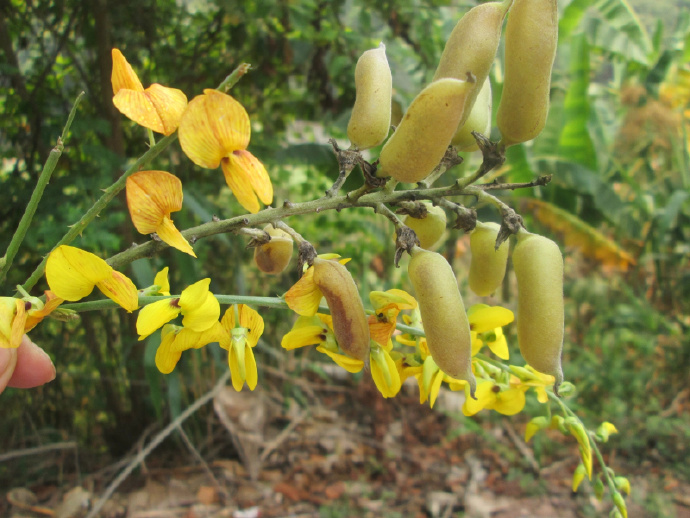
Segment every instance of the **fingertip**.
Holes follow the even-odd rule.
[[[8,386],[16,388],[31,388],[43,385],[55,379],[56,375],[56,370],[54,365],[48,354],[25,335],[20,346],[17,349],[16,367],[12,376],[9,381]]]

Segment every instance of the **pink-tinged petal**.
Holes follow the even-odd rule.
[[[313,268],[309,268],[304,274],[299,281],[292,286],[285,295],[285,301],[290,309],[303,316],[312,316],[317,313],[321,299],[323,295],[316,285],[313,280]]]
[[[121,52],[114,47],[111,52],[113,65],[111,80],[114,95],[116,94],[122,89],[127,89],[142,92],[144,89],[137,75],[134,71]]]
[[[152,130],[158,133],[162,133],[166,130],[164,124],[158,112],[146,92],[127,89],[120,89],[113,99],[113,103],[120,112],[131,120],[144,127]]]
[[[187,105],[187,97],[181,90],[167,87],[154,83],[144,91],[152,104],[162,124],[162,131],[158,131],[166,135],[170,135],[178,128],[183,114]]]
[[[161,343],[158,348],[156,353],[155,360],[156,365],[159,371],[164,374],[168,374],[172,372],[177,364],[181,356],[181,352],[174,347],[174,343],[177,336],[178,327],[173,325],[164,325],[161,335]]]
[[[142,340],[154,332],[162,326],[177,316],[180,312],[180,308],[175,299],[167,299],[157,301],[142,308],[139,312],[136,325],[137,331],[139,335],[139,340]]]
[[[258,312],[243,303],[238,306],[240,326],[248,328],[247,343],[250,348],[255,347],[264,330],[264,320]]]
[[[192,247],[175,226],[172,220],[168,216],[164,216],[163,220],[156,230],[157,235],[162,241],[175,248],[196,258],[197,257],[194,252]]]
[[[231,96],[214,89],[204,89],[206,111],[218,143],[224,151],[223,155],[226,156],[235,151],[246,149],[249,143],[251,131],[249,117],[244,107]]]
[[[96,284],[100,291],[105,295],[114,301],[129,312],[138,309],[138,292],[136,286],[128,277],[121,273],[113,270],[110,278],[105,279]]]
[[[176,176],[164,171],[141,171],[133,174],[127,178],[127,199],[131,214],[135,209],[146,210],[142,205],[155,205],[159,210],[155,211],[169,214],[178,211],[182,208],[183,196],[182,183]],[[132,198],[130,202],[130,190],[132,190]]]
[[[77,248],[65,245],[61,245],[50,253],[46,265],[46,278],[51,290],[57,297],[70,301],[76,301],[90,294],[97,283],[111,276],[112,268],[103,260],[93,254]]]

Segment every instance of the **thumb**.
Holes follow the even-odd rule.
[[[0,393],[5,389],[13,374],[17,363],[17,350],[13,348],[0,348]]]

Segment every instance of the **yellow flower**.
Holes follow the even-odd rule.
[[[338,365],[352,374],[361,371],[364,366],[364,362],[341,353],[336,341],[332,328],[332,319],[330,315],[318,314],[311,316],[300,316],[295,323],[291,331],[284,336],[280,345],[287,350],[291,350],[310,345],[317,345],[316,350],[328,356]]]
[[[214,342],[220,342],[223,338],[225,331],[217,320],[209,329],[199,332],[186,328],[170,324],[164,324],[161,334],[161,343],[157,350],[155,360],[156,365],[160,372],[164,374],[168,374],[173,371],[180,358],[183,351],[194,348],[197,349]]]
[[[76,301],[88,296],[96,286],[106,295],[129,312],[133,311],[138,308],[138,296],[136,287],[128,277],[116,271],[103,260],[95,255],[77,248],[65,245],[61,245],[51,252],[47,260],[45,273],[48,284],[55,296],[68,301]]]
[[[479,379],[476,391],[476,399],[467,398],[463,406],[463,412],[465,416],[470,416],[474,415],[483,409],[487,409],[494,410],[504,415],[514,415],[520,412],[525,406],[525,401],[524,388],[519,387],[519,381],[516,377],[507,387],[493,380]]]
[[[186,288],[179,298],[169,298],[155,302],[146,306],[140,310],[136,324],[139,335],[139,340],[142,340],[181,313],[183,317],[182,325],[187,329],[197,332],[202,332],[211,328],[220,317],[220,307],[218,301],[213,294],[209,291],[210,279],[206,278]]]
[[[252,391],[256,387],[258,378],[255,358],[252,350],[256,345],[264,329],[264,321],[258,312],[243,304],[230,306],[224,315],[221,324],[225,332],[225,338],[220,341],[220,346],[229,351],[228,360],[232,378],[232,384],[236,391],[241,391],[245,382]]]
[[[111,79],[114,94],[113,103],[121,113],[142,126],[165,135],[170,135],[176,130],[187,104],[187,97],[181,90],[165,87],[156,83],[145,89],[129,63],[118,49],[112,49],[113,69]]]
[[[183,194],[181,181],[175,176],[163,171],[140,171],[129,176],[126,181],[126,197],[131,219],[136,229],[143,234],[151,234],[155,232],[162,241],[179,250],[195,257],[192,247],[175,226],[170,216],[171,212],[179,211],[182,206]]]
[[[371,344],[370,353],[370,364],[372,377],[378,389],[385,398],[391,398],[396,396],[401,388],[401,379],[395,363],[387,350],[375,342]]]
[[[31,330],[64,301],[58,298],[51,291],[45,290],[46,303],[35,297],[26,297],[22,299],[7,297],[0,297],[0,348],[17,348],[21,343],[23,334]]]
[[[232,97],[216,90],[206,89],[203,94],[194,98],[189,104],[182,117],[179,128],[180,145],[185,154],[196,164],[205,168],[214,169],[221,165],[226,182],[241,205],[251,213],[259,212],[260,206],[257,197],[267,206],[273,199],[273,188],[267,172],[262,163],[247,150],[251,134],[249,117],[243,106]]]
[[[314,316],[317,312],[323,295],[320,289],[316,285],[313,280],[314,270],[313,266],[309,266],[300,279],[285,293],[284,298],[289,308],[302,316]],[[324,259],[338,258],[339,256],[335,254],[325,254],[317,256]],[[351,260],[347,258],[338,260],[343,265]]]
[[[509,360],[509,354],[507,342],[501,328],[514,321],[514,316],[512,312],[505,308],[497,306],[493,307],[483,304],[476,304],[469,308],[467,312],[472,336],[472,356],[476,355],[485,344],[489,347],[492,352],[498,357],[504,360]]]
[[[396,323],[398,315],[401,310],[412,309],[417,308],[417,301],[409,294],[403,290],[393,289],[385,292],[375,291],[371,292],[369,297],[376,314],[369,317],[370,338],[381,345],[387,345],[396,328]]]
[[[154,285],[158,286],[158,293],[161,295],[170,296],[170,287],[169,283],[168,278],[169,267],[165,266],[161,271],[157,273],[154,279]]]
[[[517,376],[524,387],[533,388],[537,394],[537,398],[540,403],[548,403],[548,394],[545,387],[553,386],[555,382],[555,377],[551,375],[541,373],[537,371],[529,365],[522,367],[510,365],[511,372]]]

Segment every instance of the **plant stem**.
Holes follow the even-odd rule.
[[[58,137],[57,144],[51,151],[40,175],[29,202],[4,256],[4,263],[0,269],[0,283],[4,280],[23,241],[29,228],[45,189],[48,183],[62,153],[69,136],[69,131],[79,105],[86,92],[81,92],[76,99],[63,130],[62,135]]]

